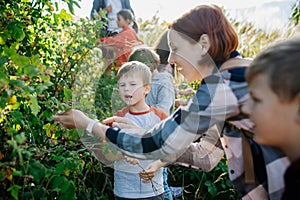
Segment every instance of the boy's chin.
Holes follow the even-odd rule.
[[[258,144],[264,145],[275,146],[269,143],[271,142],[268,142],[268,140],[263,138],[256,134],[255,133],[253,140],[254,138],[255,142],[259,143]]]
[[[133,106],[135,104],[131,101],[133,100],[124,100],[125,104],[128,106]]]

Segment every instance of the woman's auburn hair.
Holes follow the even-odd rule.
[[[217,65],[221,64],[227,60],[232,52],[238,48],[238,36],[233,27],[229,21],[224,14],[222,9],[215,5],[199,5],[182,16],[171,24],[170,27],[171,28],[191,38],[197,43],[203,34],[207,34],[209,38],[210,42],[210,49],[207,51],[213,60]]]

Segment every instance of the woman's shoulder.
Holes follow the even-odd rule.
[[[231,58],[226,61],[220,66],[219,71],[224,71],[236,68],[240,68],[249,67],[253,59],[249,58],[235,57],[233,58]]]
[[[173,78],[172,74],[171,74],[167,72],[160,72],[158,73],[154,76],[153,76],[152,80],[164,82],[172,82],[173,84]]]

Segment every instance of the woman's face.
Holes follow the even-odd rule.
[[[197,80],[201,80],[203,76],[200,71],[200,67],[199,64],[201,60],[202,55],[201,57],[202,48],[200,44],[201,43],[190,42],[188,38],[184,36],[180,33],[172,29],[170,29],[168,35],[168,44],[170,49],[170,53],[169,58],[168,60],[170,64],[172,64],[176,66],[176,70],[183,75],[186,81],[189,82]]]

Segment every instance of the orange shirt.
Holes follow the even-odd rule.
[[[105,44],[109,45],[114,47],[114,50],[116,54],[117,68],[118,68],[124,63],[128,61],[128,58],[134,47],[143,43],[137,36],[135,31],[132,28],[128,27],[124,28],[121,32],[114,36],[107,37],[101,38],[102,43]]]

